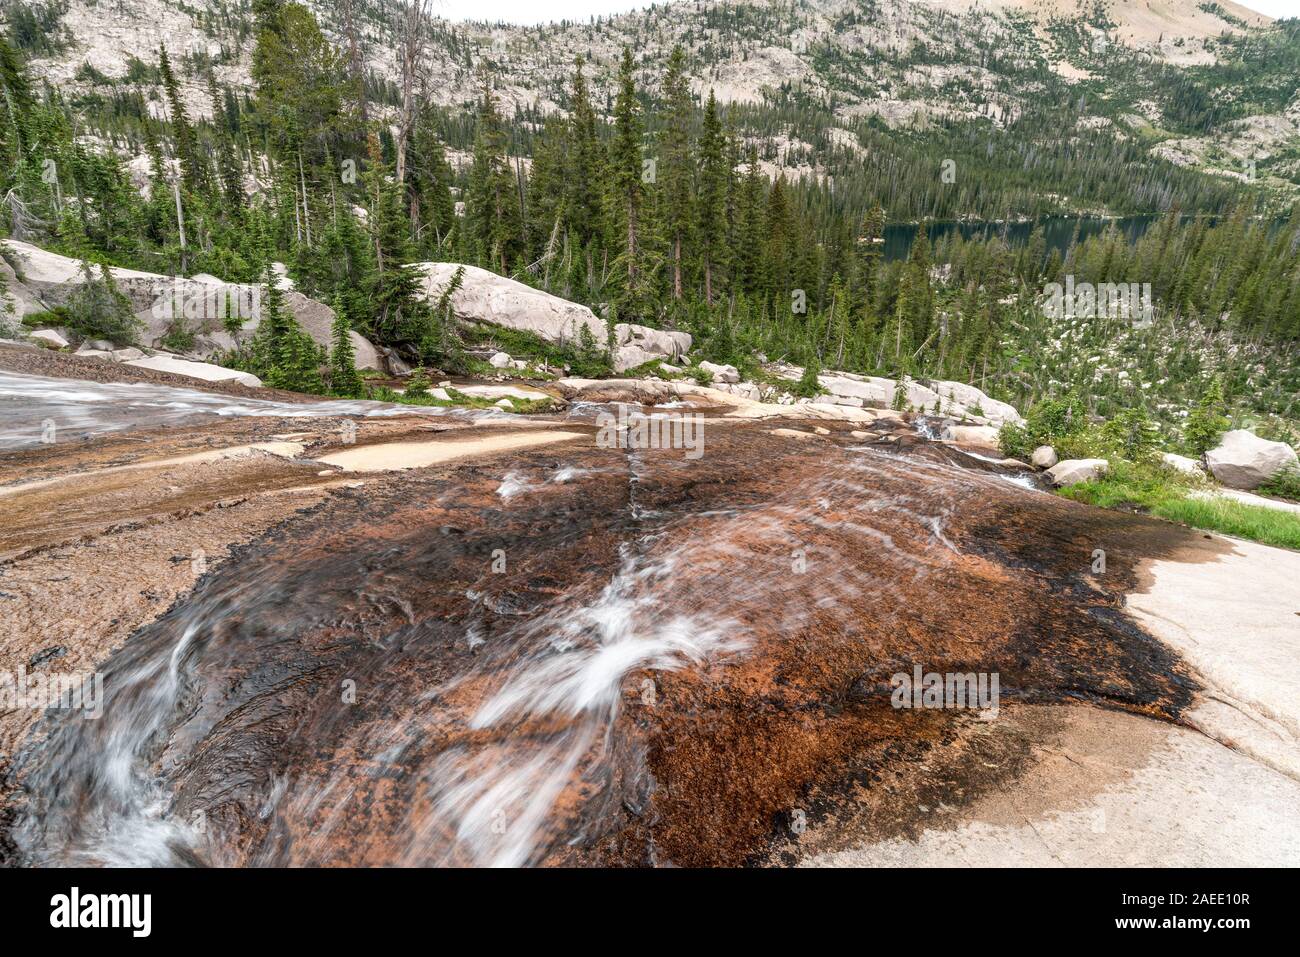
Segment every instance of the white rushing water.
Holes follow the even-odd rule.
[[[330,400],[298,403],[249,398],[152,383],[103,383],[28,375],[0,370],[0,449],[14,449],[51,441],[49,436],[87,438],[134,428],[151,428],[175,424],[201,416],[297,418],[362,417],[409,415],[445,416],[470,414],[444,408],[402,405],[361,400]],[[505,415],[497,410],[474,410],[474,418]]]

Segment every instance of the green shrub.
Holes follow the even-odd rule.
[[[1300,501],[1300,469],[1295,466],[1289,466],[1276,473],[1260,486],[1258,490],[1264,494]]]
[[[134,314],[130,302],[118,289],[107,267],[100,265],[97,276],[89,262],[83,261],[82,270],[85,282],[71,294],[60,310],[69,328],[83,339],[104,339],[120,345],[134,344],[143,324]]]
[[[1217,446],[1223,434],[1231,425],[1225,414],[1226,409],[1221,378],[1215,377],[1189,416],[1183,430],[1185,448],[1193,457],[1198,457]]]
[[[803,374],[791,391],[796,396],[807,398],[813,398],[825,392],[819,382],[820,366],[819,362],[814,358],[808,361],[804,368]]]
[[[1089,425],[1086,407],[1077,394],[1070,392],[1060,398],[1045,400],[1034,405],[1028,412],[1024,426],[1009,423],[1000,430],[999,443],[1004,456],[1026,459],[1039,445],[1051,445],[1061,459],[1085,457],[1092,457],[1104,447],[1104,442]]]
[[[1118,412],[1100,429],[1100,439],[1105,448],[1122,458],[1134,462],[1140,462],[1153,458],[1158,450],[1160,441],[1160,432],[1156,423],[1142,407],[1135,407]]]

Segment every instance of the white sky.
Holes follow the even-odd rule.
[[[649,0],[436,0],[435,7],[438,15],[454,20],[470,19],[494,22],[498,20],[520,24],[533,24],[564,19],[584,21],[593,16],[623,12],[651,5]],[[1274,17],[1300,16],[1300,0],[1235,0],[1241,5]]]

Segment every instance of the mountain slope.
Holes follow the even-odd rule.
[[[1300,37],[1235,4],[1202,0],[794,0],[788,3],[672,3],[588,23],[523,27],[435,21],[419,74],[422,98],[454,111],[474,102],[485,67],[493,73],[501,101],[535,127],[545,115],[564,112],[574,57],[586,58],[597,105],[608,109],[617,59],[624,44],[636,51],[639,83],[655,89],[670,48],[683,44],[693,91],[758,114],[769,128],[774,116],[798,114],[806,134],[765,138],[763,160],[802,173],[825,173],[838,149],[854,155],[863,125],[905,131],[940,123],[1003,130],[1022,121],[1055,119],[1060,135],[1088,129],[1111,141],[1134,142],[1154,160],[1241,178],[1255,177],[1290,194],[1300,174],[1300,99],[1292,79]],[[32,53],[40,73],[69,94],[102,98],[109,90],[142,87],[159,116],[162,96],[146,71],[163,43],[182,64],[184,98],[193,116],[210,113],[205,80],[210,69],[218,83],[249,90],[253,33],[251,4],[211,0],[199,5],[171,0],[56,0],[27,5],[49,28]],[[381,113],[395,109],[400,5],[354,0],[352,19]],[[344,45],[347,4],[312,3],[328,34]],[[1255,87],[1284,86],[1291,75],[1291,92],[1256,103]],[[1078,115],[1059,115],[1067,102]]]

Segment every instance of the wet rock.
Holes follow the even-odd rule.
[[[1067,486],[1095,479],[1107,471],[1109,464],[1106,459],[1094,458],[1061,461],[1047,471],[1047,475],[1056,486]]]
[[[1218,447],[1206,453],[1207,466],[1216,479],[1228,487],[1248,490],[1256,488],[1284,468],[1297,466],[1297,452],[1285,443],[1265,440],[1246,430],[1233,430],[1224,434]]]
[[[37,669],[50,662],[66,655],[68,651],[66,647],[56,645],[44,649],[32,655],[28,661],[28,669]]]
[[[1036,447],[1031,456],[1031,464],[1037,468],[1042,469],[1049,469],[1055,466],[1060,460],[1052,446],[1046,445]]]

